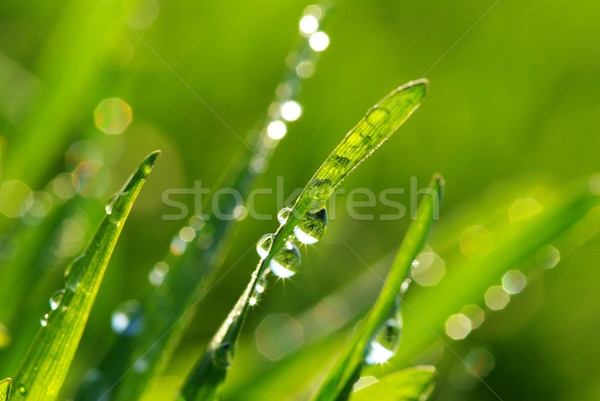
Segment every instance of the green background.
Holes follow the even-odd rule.
[[[188,88],[192,88],[242,138],[263,117],[285,68],[284,61],[297,36],[298,19],[307,1],[164,1],[151,25],[133,33],[100,1],[6,0],[0,4],[0,135],[6,139],[8,161],[33,132],[40,136],[27,145],[26,169],[7,170],[5,179],[22,179],[36,190],[69,167],[64,154],[72,142],[87,138],[106,151],[105,160],[113,159],[109,190],[98,199],[104,203],[146,153],[159,148],[164,152],[132,212],[114,254],[65,391],[69,394],[88,366],[100,360],[100,351],[110,345],[110,312],[123,300],[140,297],[148,290],[147,272],[167,252],[171,238],[185,223],[160,219],[173,211],[160,200],[165,189],[192,187],[195,180],[210,188],[244,145]],[[447,182],[441,218],[475,206],[488,187],[525,178],[553,187],[597,172],[600,124],[600,31],[598,2],[518,1],[481,2],[387,1],[338,1],[325,28],[332,42],[320,59],[314,76],[304,82],[300,98],[304,116],[290,126],[257,186],[273,188],[278,177],[284,177],[286,193],[303,186],[326,156],[369,107],[395,87],[425,74],[431,84],[428,99],[402,129],[344,183],[347,190],[361,186],[377,192],[390,187],[408,188],[412,176],[424,187],[433,173],[442,172]],[[461,342],[446,341],[462,358],[472,347],[484,347],[495,356],[495,369],[483,380],[505,400],[577,400],[599,398],[598,375],[600,314],[599,238],[593,238],[576,252],[563,258],[556,268],[539,276],[501,312],[491,314],[483,327]],[[242,348],[255,348],[252,334],[266,315],[280,313],[296,315],[364,271],[365,267],[349,250],[346,243],[371,265],[396,248],[409,221],[354,221],[345,213],[343,198],[324,242],[303,252],[303,270],[291,281],[275,286],[249,319]],[[247,219],[239,224],[236,239],[221,272],[234,268],[212,289],[159,389],[171,395],[237,298],[258,258],[249,250],[262,234],[276,230],[276,222]],[[102,99],[116,97],[123,99],[133,108],[133,122],[123,134],[109,137],[94,127],[93,110]],[[450,373],[459,360],[448,351],[441,361],[439,399],[497,400],[484,385],[458,386]],[[25,320],[46,313],[48,289],[59,288],[62,261],[44,275],[45,283],[20,312]],[[158,3],[149,1],[107,2],[127,22],[145,20]],[[262,213],[276,214],[276,196],[259,196],[256,208]],[[96,226],[101,214],[89,214],[89,226]],[[375,215],[391,211],[379,203]],[[318,362],[327,367],[327,357]]]

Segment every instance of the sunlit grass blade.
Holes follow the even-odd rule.
[[[371,401],[375,400],[382,401],[422,401],[426,400],[433,390],[436,371],[433,366],[417,366],[389,374],[379,379],[378,382],[371,385],[352,394],[350,398],[351,401]]]
[[[83,332],[102,280],[107,265],[124,224],[136,198],[155,162],[160,152],[154,152],[145,159],[123,188],[112,197],[106,208],[106,214],[84,254],[74,260],[65,273],[65,288],[53,295],[50,302],[51,310],[41,321],[42,326],[37,335],[15,377],[16,390],[11,400],[48,401],[55,399],[65,379]]]
[[[345,177],[397,130],[420,105],[426,95],[428,83],[425,79],[411,82],[398,88],[389,94],[367,112],[366,116],[349,132],[317,171],[298,198],[285,221],[273,236],[271,244],[255,270],[246,289],[212,340],[206,352],[191,373],[181,391],[180,400],[209,400],[214,398],[219,391],[227,370],[233,359],[238,338],[246,315],[256,290],[257,283],[273,268],[282,268],[279,262],[271,263],[283,248],[291,246],[290,238],[296,235],[295,228],[311,213],[315,214],[323,210],[326,202],[336,188]]]
[[[443,190],[443,179],[439,176],[435,176],[429,187],[434,196],[426,196],[422,201],[418,210],[416,220],[411,223],[401,245],[395,260],[378,298],[366,317],[361,323],[355,332],[352,338],[332,369],[314,398],[315,401],[341,401],[347,399],[348,393],[366,361],[365,357],[371,342],[387,321],[394,314],[402,295],[402,286],[408,275],[413,262],[424,245],[430,230],[439,211],[440,198]],[[400,328],[402,323],[397,322]]]
[[[11,379],[4,379],[0,381],[0,401],[6,401],[10,395],[12,382]]]

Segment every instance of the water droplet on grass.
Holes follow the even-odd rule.
[[[278,212],[277,217],[278,220],[280,224],[282,224],[286,223],[287,219],[288,219],[290,214],[292,210],[291,208],[284,207]]]
[[[287,241],[284,247],[274,256],[269,265],[272,273],[280,278],[289,278],[296,274],[300,265],[300,253],[297,246],[292,241]]]
[[[85,272],[86,262],[86,254],[82,254],[73,261],[65,271],[65,284],[66,288],[74,292],[75,292]]]
[[[58,290],[53,294],[49,300],[49,303],[52,310],[56,310],[60,305],[62,301],[65,291],[64,289],[59,289],[61,290]]]
[[[114,332],[122,336],[129,337],[139,334],[143,329],[143,318],[141,308],[139,302],[134,300],[130,300],[124,302],[116,308],[111,317],[111,326]]]
[[[259,256],[262,259],[266,258],[272,246],[275,235],[273,234],[266,234],[260,238],[257,244],[256,249]]]
[[[216,365],[223,368],[227,368],[231,365],[233,357],[234,350],[234,346],[232,346],[230,342],[225,342],[220,345],[218,349],[214,351],[213,356],[213,360]]]
[[[42,327],[46,327],[48,323],[49,314],[45,314],[40,320],[40,323]]]
[[[113,207],[118,197],[117,193],[111,196],[111,197],[108,201],[105,206],[105,210],[107,215],[111,215],[112,213]]]
[[[323,237],[327,224],[327,213],[325,208],[324,208],[315,213],[308,213],[302,222],[294,228],[294,232],[297,239],[304,244],[313,244],[319,241]]]
[[[391,318],[387,320],[371,342],[366,356],[365,361],[368,365],[381,364],[386,362],[396,353],[399,343],[401,335],[401,321],[396,318]]]
[[[20,384],[18,388],[18,392],[22,395],[26,395],[27,393],[27,389],[24,385]]]

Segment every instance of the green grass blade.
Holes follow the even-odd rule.
[[[428,234],[434,222],[435,213],[439,210],[439,198],[427,196],[422,201],[418,210],[417,219],[411,223],[403,240],[399,251],[384,285],[376,302],[353,336],[348,345],[332,369],[314,398],[315,401],[347,400],[344,390],[350,388],[354,382],[354,378],[360,371],[365,362],[365,354],[370,342],[396,308],[402,284],[408,275],[412,264],[424,245]],[[434,193],[441,195],[443,188],[443,179],[439,176],[435,176],[430,186]]]
[[[0,401],[6,401],[10,395],[12,380],[7,378],[0,381]]]
[[[162,296],[152,289],[143,301],[142,310],[161,319],[147,319],[145,329],[135,337],[117,337],[104,359],[94,370],[94,374],[88,376],[77,392],[77,399],[81,401],[97,401],[99,397],[116,401],[132,401],[143,396],[152,378],[161,374],[166,367],[200,304],[200,302],[214,282],[232,241],[236,220],[219,218],[210,211],[201,228],[189,224],[196,232],[199,245],[202,240],[202,246],[188,246],[182,255],[167,254],[162,261],[169,266],[168,283],[170,290],[169,297]],[[248,135],[248,142],[253,150],[243,148],[232,164],[218,181],[215,187],[232,189],[241,195],[241,199],[245,200],[256,179],[263,173],[264,168],[257,168],[253,161],[266,165],[280,142],[268,137],[268,126],[273,118],[267,113],[257,128]],[[288,100],[297,100],[304,81],[297,74],[295,66],[288,65],[280,84],[293,88]],[[300,34],[291,53],[316,65],[320,54],[310,47],[308,39]],[[238,205],[231,197],[220,197],[218,209],[223,215],[232,215]],[[148,369],[134,374],[126,374],[142,357]],[[212,199],[208,198],[202,210],[212,211]],[[329,7],[323,6],[325,12],[320,22],[321,27],[329,14]],[[277,97],[272,102],[279,102],[281,98]]]
[[[269,272],[269,264],[273,258],[285,245],[289,237],[294,235],[294,229],[309,212],[321,210],[330,196],[343,179],[398,129],[420,105],[426,95],[428,83],[425,79],[411,82],[398,88],[389,94],[380,102],[369,110],[366,115],[344,138],[314,175],[298,198],[286,222],[278,229],[268,254],[259,263],[248,286],[211,342],[207,350],[188,378],[181,391],[180,400],[207,400],[214,399],[226,375],[227,370],[233,358],[237,342],[245,317],[250,306],[250,300],[259,279]]]
[[[155,162],[160,152],[154,152],[145,159],[120,192],[116,194],[106,208],[107,214],[102,221],[94,237],[83,254],[72,262],[65,275],[65,288],[59,299],[54,297],[55,306],[46,318],[15,377],[16,390],[11,400],[48,401],[55,399],[64,381],[84,330],[89,315],[99,289],[107,265],[122,228],[135,200]]]
[[[371,385],[352,394],[350,401],[370,401],[374,400],[383,401],[423,401],[427,399],[433,389],[436,376],[436,369],[432,366],[421,366],[405,369],[385,376],[376,383]]]

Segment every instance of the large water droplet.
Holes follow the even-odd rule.
[[[233,345],[229,342],[223,342],[213,353],[213,362],[218,366],[224,368],[228,368],[232,363],[235,345]]]
[[[291,208],[284,207],[278,212],[277,217],[278,220],[280,224],[282,224],[286,223],[287,219],[288,219],[290,214],[292,210]]]
[[[269,265],[272,273],[281,278],[288,278],[294,275],[298,271],[300,264],[300,253],[297,246],[292,241],[287,241],[284,247],[274,256]]]
[[[301,223],[294,228],[295,237],[302,243],[307,244],[313,244],[320,240],[323,236],[327,225],[327,213],[325,208],[324,208],[315,213],[308,213]]]
[[[85,272],[86,260],[86,254],[82,254],[73,261],[65,271],[65,284],[68,289],[75,292]]]
[[[46,327],[48,323],[49,314],[46,314],[40,318],[40,323],[42,327]]]
[[[386,362],[396,353],[399,343],[400,342],[402,321],[395,318],[389,318],[384,324],[371,342],[366,356],[365,361],[368,365],[381,364]]]
[[[141,307],[139,302],[134,300],[128,300],[119,305],[112,314],[111,321],[111,326],[114,332],[125,337],[130,337],[140,333],[143,329],[143,317]]]
[[[263,236],[262,236],[257,243],[256,249],[258,254],[262,260],[263,259],[266,258],[272,246],[275,235],[273,234],[267,234]]]
[[[64,296],[65,292],[65,290],[63,289],[59,289],[61,290],[58,290],[53,294],[49,300],[49,303],[52,310],[56,310],[60,305]]]

